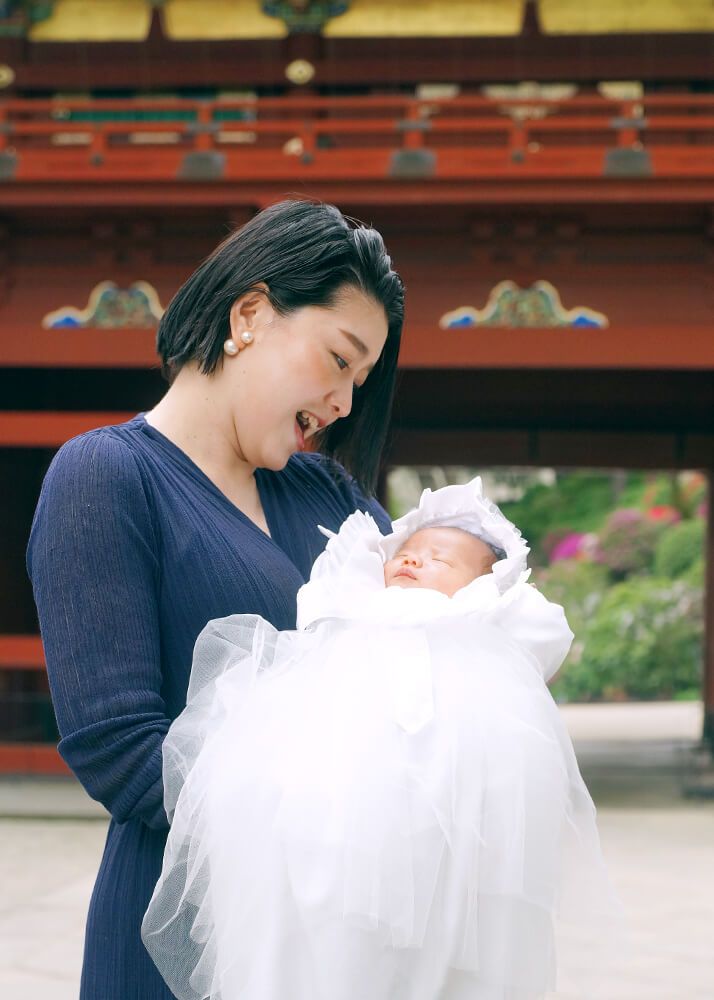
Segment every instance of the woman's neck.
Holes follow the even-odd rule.
[[[252,495],[255,488],[254,469],[240,453],[230,412],[223,403],[219,379],[199,373],[196,363],[188,363],[180,372],[160,402],[145,415],[148,422],[175,444],[225,492],[233,498],[245,489]]]

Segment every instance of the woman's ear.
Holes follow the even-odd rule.
[[[267,286],[261,283],[235,300],[231,308],[229,317],[231,336],[234,341],[239,342],[243,333],[251,333],[254,339],[257,338],[262,329],[270,322],[274,315],[274,310],[268,298],[267,291]]]

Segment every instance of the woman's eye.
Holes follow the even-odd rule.
[[[334,352],[334,356],[340,369],[340,370],[344,370],[349,367],[349,363],[342,357]]]

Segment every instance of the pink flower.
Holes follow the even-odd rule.
[[[608,528],[618,528],[627,525],[639,523],[643,520],[643,514],[639,509],[633,508],[621,508],[611,513],[607,521]]]
[[[584,533],[572,532],[557,543],[551,552],[550,557],[551,564],[562,560],[578,558],[581,552],[582,542],[585,537]]]

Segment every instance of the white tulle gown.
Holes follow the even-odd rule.
[[[557,669],[572,640],[563,612],[526,583],[525,544],[512,526],[481,495],[479,482],[424,494],[419,509],[394,524],[394,534],[383,538],[367,514],[353,514],[329,543],[298,598],[298,630],[280,633],[256,616],[235,616],[209,623],[197,642],[187,708],[171,727],[164,746],[165,805],[172,821],[160,878],[141,927],[145,946],[179,1000],[533,1000],[550,996],[587,997],[603,928],[617,916],[600,855],[594,809],[545,679]],[[382,563],[417,528],[437,524],[466,526],[505,549],[508,557],[450,599],[432,590],[384,589]]]

